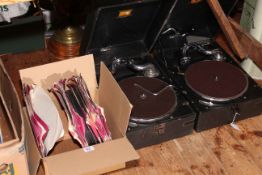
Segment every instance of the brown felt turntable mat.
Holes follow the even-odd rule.
[[[141,77],[130,77],[119,82],[120,86],[127,96],[133,106],[134,106],[131,115],[131,121],[145,123],[157,121],[169,116],[175,110],[176,104],[176,95],[173,87],[166,83],[161,80],[155,78]]]
[[[189,66],[185,72],[185,80],[187,85],[195,92],[199,95],[208,100],[215,101],[226,101],[238,98],[247,90],[248,84],[248,80],[246,74],[242,70],[235,66],[231,64],[225,62],[217,61],[200,61]]]

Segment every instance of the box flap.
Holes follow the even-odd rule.
[[[5,103],[2,98],[2,94],[0,90],[0,130],[1,138],[0,149],[3,147],[6,147],[3,145],[7,144],[7,146],[9,142],[12,143],[12,141],[17,140],[18,143],[19,141],[19,137],[18,139],[16,128],[14,127],[14,123],[12,121],[12,117],[10,116],[10,112],[8,111]]]
[[[58,81],[62,79],[63,78],[68,78],[72,76],[73,75],[77,75],[81,74],[87,85],[89,90],[92,97],[93,98],[95,98],[97,88],[97,84],[94,63],[93,56],[91,55],[84,55],[86,56],[78,57],[74,58],[65,60],[34,67],[29,68],[25,69],[19,71],[22,82],[23,83],[33,83],[41,86],[45,89],[48,89],[52,87],[53,83]]]
[[[17,139],[13,139],[13,140],[8,141],[0,144],[0,151],[1,159],[3,155],[4,157],[6,153],[6,155],[10,154],[8,152],[7,153],[5,149],[7,148],[8,151],[8,148],[12,147],[13,149],[13,146],[20,144],[21,147],[21,143],[19,141],[21,140]],[[18,150],[17,148],[16,152]]]
[[[105,115],[107,119],[108,124],[110,128],[115,128],[119,129],[116,131],[121,132],[122,136],[124,136],[126,132],[128,125],[130,114],[131,114],[132,106],[129,101],[125,94],[123,92],[118,84],[115,80],[111,73],[103,63],[101,63],[100,71],[99,92],[99,105],[103,106],[105,111]],[[111,131],[114,139],[114,137],[119,137],[119,133],[118,135],[117,132],[113,133],[115,131]]]
[[[44,158],[44,161],[48,168],[48,174],[52,175],[59,174],[63,175],[84,174],[100,174],[106,172],[102,170],[107,170],[112,168],[122,163],[129,161],[138,159],[139,157],[135,150],[126,137],[122,137],[124,138],[117,139],[104,143],[93,146],[94,150],[89,152],[85,152],[81,149],[76,150]]]
[[[28,164],[28,168],[31,175],[36,175],[38,170],[39,165],[41,160],[41,156],[36,144],[33,132],[30,125],[29,119],[27,113],[26,108],[23,108],[24,118],[24,126],[26,135],[25,140],[25,148],[27,156]]]
[[[0,59],[0,92],[1,98],[0,100],[3,100],[3,104],[5,108],[7,114],[14,131],[15,137],[20,139],[23,142],[24,134],[23,127],[22,110],[19,98],[18,97],[16,90],[7,72],[4,67],[3,63]]]

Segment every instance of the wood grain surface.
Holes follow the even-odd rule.
[[[131,174],[135,175],[152,174],[160,175],[158,174],[199,175],[262,175],[262,167],[261,163],[262,157],[262,116],[257,117],[238,122],[241,131],[237,131],[228,125],[199,133],[195,133],[191,135],[166,142],[138,150],[141,157],[139,161],[131,163],[126,169],[117,171],[109,174],[116,175],[127,175]]]

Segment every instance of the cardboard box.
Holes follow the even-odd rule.
[[[22,110],[17,93],[13,84],[5,69],[3,64],[0,59],[0,125],[3,137],[3,142],[0,146],[0,175],[5,174],[10,174],[14,175],[19,174],[27,175],[28,173],[27,163],[26,156],[24,149],[24,132],[22,114]]]
[[[81,74],[87,85],[91,95],[95,102],[104,108],[108,126],[112,134],[113,140],[92,146],[93,150],[89,152],[85,152],[79,145],[75,143],[69,135],[67,127],[67,119],[58,102],[53,94],[49,93],[59,111],[66,134],[63,140],[56,144],[54,148],[47,157],[42,157],[37,148],[30,125],[27,117],[25,118],[26,148],[29,164],[29,168],[30,174],[35,175],[41,161],[42,163],[46,174],[64,175],[83,174],[97,174],[104,173],[125,167],[125,163],[129,161],[138,159],[139,157],[135,150],[128,140],[125,135],[127,128],[132,106],[105,65],[101,63],[99,86],[97,85],[95,67],[92,54],[84,56],[44,65],[21,70],[20,73],[22,83],[33,83],[41,86],[47,90],[53,85],[53,83],[63,78],[68,78],[72,76]]]

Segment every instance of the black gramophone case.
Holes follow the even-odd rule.
[[[151,63],[155,63],[154,57],[150,53],[157,39],[165,25],[172,11],[176,4],[176,0],[146,0],[142,1],[135,1],[109,6],[102,7],[97,10],[95,14],[89,16],[87,21],[83,39],[80,50],[81,55],[92,53],[94,54],[97,69],[99,69],[99,64],[102,60],[108,67],[112,69],[112,61],[119,58],[128,62],[133,59],[138,60],[144,60],[141,62],[145,63],[145,60],[150,60]],[[172,87],[176,95],[176,108],[174,112],[164,119],[149,123],[144,123],[134,127],[129,127],[126,134],[129,139],[135,148],[139,148],[155,144],[192,133],[195,119],[195,113],[190,105],[179,91],[171,86],[168,89]],[[113,74],[119,82],[127,77],[134,76],[142,77],[141,73],[137,72],[129,74],[127,70],[125,76],[119,76],[119,74]],[[160,79],[164,81],[168,84],[170,79],[164,72],[161,67],[158,67],[163,77],[153,78],[154,81]]]
[[[168,73],[179,86],[183,93],[197,113],[195,128],[196,132],[216,127],[239,120],[258,115],[262,113],[262,90],[250,76],[217,44],[214,39],[215,35],[219,30],[219,26],[213,14],[206,1],[202,1],[198,3],[190,3],[190,1],[184,1],[180,0],[176,5],[166,27],[163,31],[167,31],[167,28],[172,28],[172,31],[160,35],[157,46],[155,48],[155,53],[160,57],[166,59],[157,59],[161,65],[165,66]],[[234,12],[234,7],[238,1],[236,0],[219,0],[220,3],[225,13]],[[209,51],[214,50],[222,51],[223,60],[215,60],[214,56],[205,54],[198,52],[199,48],[193,47],[197,45]],[[200,91],[199,87],[203,89],[209,89],[213,86],[208,84],[209,78],[206,79],[202,78],[210,76],[213,76],[214,89],[208,92],[213,95],[207,101],[206,92]],[[215,99],[215,96],[223,92],[225,89],[236,90],[234,97],[229,95],[228,98],[220,99]],[[189,45],[190,49],[186,53],[187,59],[184,59],[187,63],[180,62],[186,56],[182,54],[185,45]],[[200,67],[205,64],[213,67],[213,64],[221,68],[217,70],[206,71],[210,67]],[[189,70],[196,68],[194,73],[189,76]],[[195,75],[195,79],[189,83],[189,79]],[[196,74],[206,72],[197,78]],[[229,83],[222,85],[221,81]],[[225,88],[216,88],[220,85]],[[234,72],[238,72],[234,78]],[[243,86],[242,90],[239,86]],[[235,81],[235,84],[230,83]],[[231,84],[233,88],[230,89]],[[215,83],[218,83],[216,87]]]
[[[114,57],[143,57],[149,54],[168,19],[175,5],[177,0],[167,0],[163,2],[159,0],[125,0],[116,4],[99,7],[94,13],[90,13],[87,17],[83,38],[80,49],[80,54],[82,55],[90,53],[94,54],[95,57],[98,64],[102,61],[106,63],[109,67]]]

